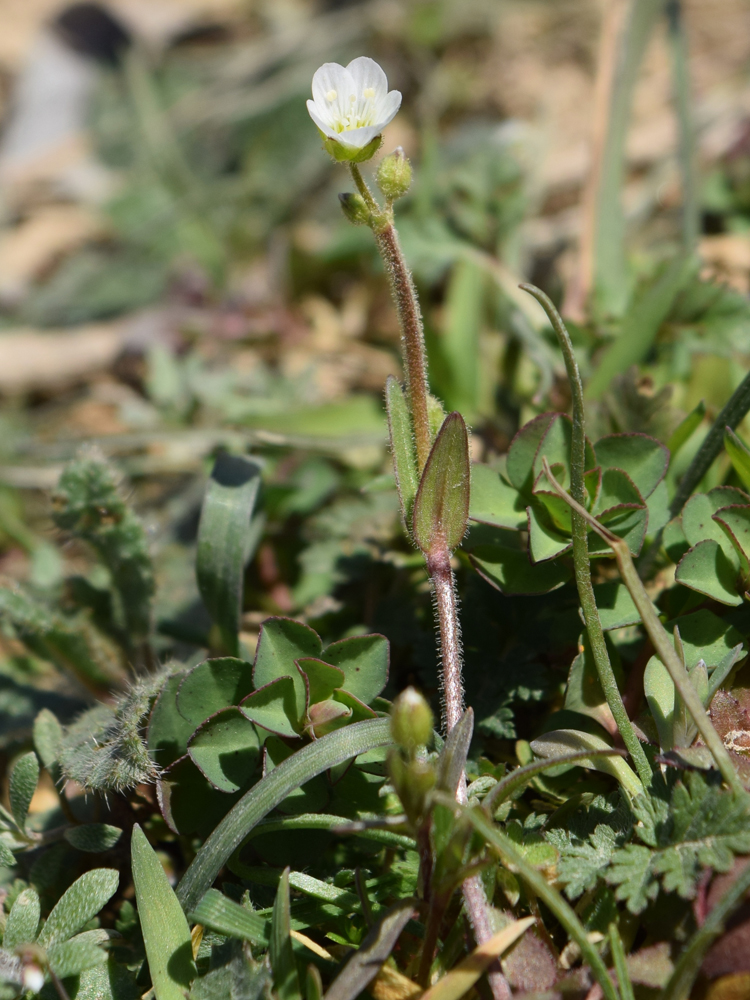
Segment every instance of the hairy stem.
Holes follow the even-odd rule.
[[[427,372],[422,315],[411,274],[406,264],[390,210],[384,214],[373,197],[356,164],[350,164],[351,171],[355,184],[371,212],[382,219],[382,225],[373,224],[372,228],[377,246],[382,258],[396,307],[400,326],[406,379],[406,386],[414,433],[419,473],[424,469],[432,443],[429,420]]]
[[[572,514],[572,535],[575,578],[584,619],[601,687],[625,746],[630,754],[642,784],[648,789],[652,779],[652,771],[644,751],[627,714],[609,657],[591,580],[587,524],[574,508]],[[571,496],[582,508],[585,501],[585,416],[582,384],[572,344],[566,328],[559,314],[548,297],[534,285],[522,284],[521,288],[530,293],[545,309],[559,341],[571,389],[573,422],[571,452]]]
[[[396,307],[401,333],[408,401],[415,441],[418,475],[424,471],[432,446],[428,407],[428,387],[426,359],[421,311],[411,275],[406,264],[392,217],[390,206],[383,212],[373,197],[356,164],[351,164],[351,173],[358,190],[373,214],[372,227],[378,249],[382,257]],[[446,546],[427,557],[427,569],[433,585],[438,621],[441,654],[444,722],[447,733],[457,724],[464,711],[460,630],[455,582],[450,564],[450,551]],[[476,875],[463,883],[462,889],[466,908],[477,943],[481,945],[493,935],[489,906],[481,880]],[[510,1000],[511,990],[499,964],[495,961],[486,974],[495,1000]],[[432,951],[427,944],[422,963],[422,973],[431,966]],[[459,801],[465,800],[466,781],[464,775],[459,787]]]
[[[454,578],[450,563],[450,552],[445,549],[435,554],[431,554],[427,559],[427,569],[433,585],[439,632],[442,673],[443,720],[445,732],[450,732],[462,716],[464,711],[460,626],[458,616],[457,598]]]

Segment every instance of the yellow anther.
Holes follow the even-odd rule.
[[[351,94],[350,97],[350,103],[355,103],[357,99],[355,94]]]
[[[337,97],[337,92],[335,89],[331,89],[325,94],[326,98],[329,102],[333,102]]]
[[[364,97],[367,99],[371,99],[375,96],[375,92],[374,88],[366,88],[363,92]]]

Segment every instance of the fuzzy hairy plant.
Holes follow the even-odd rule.
[[[66,729],[62,740],[59,761],[64,778],[75,781],[88,791],[105,792],[123,792],[141,783],[156,781],[159,769],[150,756],[142,736],[142,730],[152,703],[170,672],[168,667],[148,678],[138,679],[132,686],[114,705],[98,704],[84,713]]]
[[[123,497],[116,472],[95,449],[84,450],[63,471],[54,499],[54,519],[57,526],[91,545],[110,574],[112,591],[112,627],[125,646],[132,649],[147,639],[151,627],[152,605],[155,583],[147,536],[142,523]]]

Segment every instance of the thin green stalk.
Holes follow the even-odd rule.
[[[631,596],[653,645],[656,654],[663,663],[726,783],[735,793],[744,794],[744,789],[723,743],[712,723],[669,636],[656,613],[635,567],[627,543],[606,529],[567,493],[554,477],[545,457],[543,464],[550,485],[592,528],[611,548],[615,557],[621,577]]]
[[[517,768],[497,783],[490,791],[482,801],[483,806],[491,815],[505,801],[510,797],[521,791],[535,776],[549,769],[562,765],[573,764],[579,761],[600,757],[624,756],[626,752],[615,747],[599,751],[583,750],[535,761],[528,765]]]
[[[359,826],[353,824],[350,818],[326,814],[311,814],[307,813],[289,817],[265,820],[257,824],[248,836],[248,840],[256,836],[286,830],[324,830],[336,833],[348,833],[393,848],[414,850],[416,846],[414,838],[377,827],[368,827],[365,821]]]
[[[573,508],[572,517],[573,558],[576,583],[585,623],[601,687],[624,743],[632,759],[642,784],[648,789],[652,779],[652,770],[626,711],[609,657],[592,585],[586,521]],[[570,337],[560,315],[549,298],[539,289],[532,285],[524,283],[520,287],[536,298],[545,310],[558,338],[565,364],[572,395],[572,417],[573,421],[570,469],[572,497],[582,509],[585,499],[585,415],[582,383]]]
[[[605,964],[595,947],[590,941],[587,932],[574,911],[555,888],[550,884],[542,873],[532,866],[507,836],[494,826],[487,814],[481,808],[475,809],[465,808],[465,816],[478,832],[498,853],[506,864],[512,866],[535,894],[541,899],[580,948],[584,961],[589,965],[607,1000],[620,1000]]]
[[[630,976],[628,971],[625,954],[621,938],[616,923],[612,922],[609,926],[609,935],[610,949],[622,1000],[635,1000]]]
[[[688,1000],[705,954],[712,942],[722,931],[726,920],[741,901],[750,887],[750,863],[744,867],[730,888],[722,897],[710,913],[700,929],[695,933],[681,953],[670,979],[661,994],[660,1000]]]
[[[722,450],[725,430],[727,426],[734,431],[750,409],[750,374],[749,372],[719,414],[681,481],[676,494],[670,506],[670,514],[673,518],[678,515],[689,498]]]

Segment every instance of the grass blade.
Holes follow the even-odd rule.
[[[402,931],[411,918],[415,905],[415,900],[409,898],[398,902],[376,923],[368,933],[357,952],[352,956],[326,992],[324,1000],[354,1000],[378,974],[380,968],[390,955]]]
[[[315,776],[362,753],[392,744],[389,718],[379,718],[344,727],[327,735],[298,751],[273,770],[238,801],[201,847],[177,888],[177,896],[187,913],[193,910],[231,855],[253,828],[294,790]]]
[[[291,932],[289,877],[289,866],[283,871],[275,899],[273,909],[269,947],[270,960],[276,993],[280,1000],[301,1000],[299,978],[293,952]]]
[[[239,655],[239,634],[245,567],[258,538],[258,520],[253,525],[253,513],[256,507],[261,483],[261,470],[257,462],[238,456],[222,453],[217,458],[207,488],[200,517],[196,571],[199,588],[205,604],[220,631],[224,646],[231,655]]]
[[[168,881],[167,876],[157,856],[140,827],[137,823],[133,828],[131,847],[133,879],[139,916],[151,978],[156,1000],[183,1000],[196,973],[193,957],[190,930],[184,913]]]

